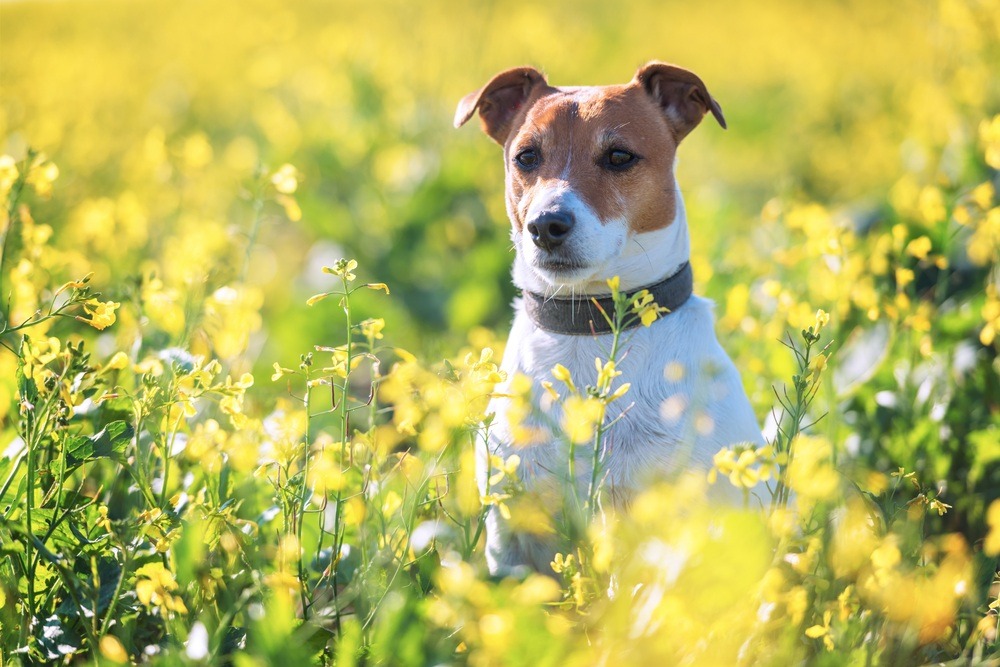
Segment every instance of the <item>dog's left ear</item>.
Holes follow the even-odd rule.
[[[716,100],[712,98],[702,80],[693,72],[676,66],[654,61],[639,69],[634,78],[661,107],[677,131],[678,140],[682,139],[698,125],[706,113],[711,112],[723,129],[727,127],[721,108]]]

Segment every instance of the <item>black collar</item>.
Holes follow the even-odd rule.
[[[613,297],[550,298],[524,290],[523,297],[527,313],[537,327],[550,332],[569,335],[594,335],[611,333],[612,329],[601,313],[602,308],[610,317],[614,312]],[[628,292],[629,299],[643,289],[648,290],[656,303],[672,312],[684,304],[692,294],[693,284],[692,270],[689,263],[685,263],[675,274],[655,284]],[[624,328],[629,329],[637,326],[641,323],[638,318],[634,318]]]

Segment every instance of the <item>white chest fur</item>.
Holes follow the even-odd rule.
[[[708,470],[718,449],[741,442],[763,443],[759,426],[741,383],[740,375],[715,336],[713,303],[693,295],[685,304],[647,328],[641,327],[624,332],[617,367],[623,374],[615,382],[632,384],[629,393],[609,406],[608,422],[627,409],[627,414],[608,431],[602,445],[600,477],[608,501],[622,505],[644,486],[684,469]],[[509,380],[497,388],[498,395],[506,392],[516,374],[530,377],[535,414],[526,423],[543,434],[550,425],[561,423],[560,403],[545,400],[542,381],[553,381],[552,369],[557,363],[566,366],[580,390],[596,381],[595,359],[607,360],[612,336],[574,336],[552,333],[536,327],[519,301],[515,303],[515,317],[501,365]],[[505,459],[515,453],[522,459],[518,474],[529,492],[569,483],[568,444],[555,433],[526,444],[515,443],[507,414],[511,399],[500,397],[493,400],[489,410],[497,414],[487,442],[481,446],[476,464],[480,486],[485,492],[489,469],[487,452]],[[687,219],[678,193],[678,214],[670,227],[630,240],[623,252],[610,266],[601,267],[581,292],[597,293],[608,276],[620,275],[622,290],[632,290],[672,274],[689,256]],[[487,558],[492,571],[503,571],[523,564],[542,571],[547,570],[553,546],[543,540],[513,533],[497,511],[491,511],[487,520]],[[514,269],[515,284],[524,289],[551,295],[559,292],[538,278],[518,254]],[[583,497],[592,476],[593,443],[576,447],[575,482]],[[564,395],[566,389],[554,382]]]
[[[742,442],[761,442],[761,433],[737,371],[714,335],[712,303],[694,296],[686,304],[649,327],[626,331],[618,368],[623,374],[617,382],[631,382],[631,390],[609,408],[608,421],[625,408],[629,413],[607,432],[601,475],[613,498],[625,498],[654,479],[665,477],[679,469],[694,468],[707,470],[715,453],[724,446]],[[596,382],[595,358],[606,359],[612,336],[566,336],[537,329],[519,305],[502,365],[510,379],[519,373],[531,377],[539,415],[530,422],[539,429],[561,420],[559,403],[540,400],[543,380],[552,380],[551,369],[559,362],[569,369],[578,387]],[[529,486],[541,478],[556,476],[567,469],[567,448],[558,444],[555,437],[522,447],[514,443],[505,414],[510,400],[498,397],[490,407],[498,415],[490,437],[490,452],[505,457],[517,453],[521,459],[521,475]],[[576,469],[581,481],[589,479],[592,450],[580,445]]]
[[[693,296],[687,303],[647,328],[632,329],[624,335],[617,382],[631,382],[630,392],[609,407],[608,421],[627,408],[628,414],[609,430],[604,441],[600,473],[607,502],[624,505],[642,487],[685,469],[708,470],[718,449],[741,442],[763,443],[761,433],[737,371],[714,335],[712,302]],[[531,378],[536,415],[527,422],[544,433],[546,424],[560,424],[560,404],[543,400],[542,381],[552,380],[551,369],[559,362],[569,369],[578,388],[596,382],[595,358],[606,359],[612,336],[566,336],[538,329],[519,305],[502,364],[509,381],[496,389],[502,394],[517,373]],[[480,486],[485,492],[489,468],[487,451],[505,459],[515,453],[521,458],[519,476],[529,492],[543,493],[568,482],[568,443],[557,437],[545,437],[526,445],[515,444],[506,415],[511,399],[495,398],[489,409],[497,414],[487,442],[481,445],[476,467]],[[487,559],[492,572],[504,572],[523,564],[545,572],[554,551],[551,541],[512,532],[496,510],[487,516]],[[576,483],[581,497],[586,497],[593,455],[593,443],[576,447]]]

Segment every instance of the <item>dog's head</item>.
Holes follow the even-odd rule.
[[[456,128],[466,123],[478,109],[484,131],[505,149],[506,203],[518,252],[533,272],[551,286],[577,285],[606,276],[607,268],[623,253],[630,238],[670,226],[678,209],[673,167],[677,146],[709,112],[725,127],[721,109],[698,76],[680,67],[654,62],[642,67],[626,85],[562,88],[550,86],[541,72],[529,67],[511,69],[494,76],[484,87],[460,100],[455,118]]]

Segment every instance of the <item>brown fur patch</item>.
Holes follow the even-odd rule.
[[[663,228],[672,223],[676,210],[675,184],[673,168],[677,142],[662,110],[641,86],[634,82],[626,85],[585,88],[547,88],[528,105],[506,144],[508,205],[516,229],[523,229],[525,212],[529,209],[534,194],[563,181],[605,222],[624,217],[633,233],[641,233]],[[641,158],[627,171],[611,171],[602,164],[610,149],[625,150]],[[533,170],[523,171],[514,163],[515,156],[529,147],[539,151],[542,163]]]

